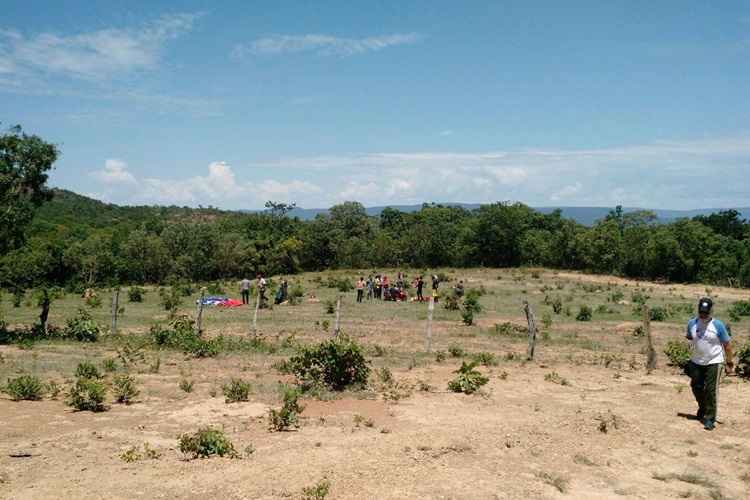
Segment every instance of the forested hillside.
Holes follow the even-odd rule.
[[[213,208],[147,207],[119,207],[58,189],[51,200],[41,206],[28,229],[26,245],[2,257],[2,286],[9,289],[48,284],[74,287],[124,283],[161,283],[177,280],[203,281],[252,275],[258,271],[273,274],[332,268],[375,268],[385,266],[435,267],[440,266],[506,266],[535,265],[674,281],[702,281],[750,287],[750,225],[732,211],[656,225],[650,212],[624,213],[617,209],[590,228],[562,217],[559,211],[545,215],[521,204],[491,204],[470,211],[463,208],[427,205],[413,214],[387,208],[377,217],[368,216],[361,204],[350,202],[333,207],[328,214],[306,221],[287,216],[284,204],[263,213],[224,212]]]

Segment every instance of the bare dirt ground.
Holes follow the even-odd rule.
[[[642,339],[633,339],[631,331],[639,323],[625,314],[586,323],[559,320],[539,346],[537,360],[528,363],[508,354],[525,352],[524,338],[492,337],[489,326],[509,320],[523,324],[518,315],[495,304],[511,286],[506,281],[485,283],[494,293],[477,326],[465,327],[453,318],[440,318],[435,325],[436,349],[458,344],[470,352],[491,351],[501,360],[498,366],[480,368],[490,379],[482,394],[470,396],[448,392],[447,385],[460,361],[449,356],[443,363],[423,352],[424,321],[412,314],[391,318],[378,312],[377,319],[350,320],[349,331],[364,344],[382,346],[387,354],[373,358],[373,368],[388,367],[405,391],[397,401],[387,400],[379,389],[341,395],[330,400],[305,399],[302,423],[298,431],[268,432],[267,409],[279,407],[278,381],[290,381],[270,366],[285,355],[229,354],[213,359],[190,359],[177,352],[161,353],[159,373],[138,373],[141,395],[135,405],[116,405],[103,413],[75,412],[59,399],[19,403],[0,396],[0,497],[16,499],[59,498],[185,498],[262,499],[303,498],[303,489],[327,480],[331,485],[327,498],[404,499],[587,498],[750,498],[750,384],[735,377],[726,378],[720,390],[720,426],[708,433],[691,416],[696,408],[686,379],[676,368],[668,367],[659,347],[682,332],[682,320],[654,324],[660,367],[648,376],[643,368]],[[54,378],[70,372],[79,359],[111,355],[110,347],[84,347],[70,343],[35,346],[31,351],[0,345],[3,362]],[[178,451],[177,436],[206,425],[223,428],[242,456],[238,459],[219,458],[188,460]],[[233,375],[252,382],[250,402],[225,404],[220,384]],[[160,452],[160,458],[127,463],[119,457],[129,448],[145,443]],[[670,286],[649,284],[655,295],[667,297],[687,293]],[[192,394],[179,391],[178,382],[187,376],[196,382]],[[306,341],[323,338],[326,334],[302,329],[297,336]],[[734,328],[736,338],[747,339],[747,320]],[[748,294],[719,288],[714,293],[746,299]],[[553,279],[573,282],[590,277],[559,274]],[[391,304],[376,307],[411,307]]]

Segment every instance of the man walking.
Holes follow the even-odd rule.
[[[365,282],[363,277],[360,277],[356,284],[357,296],[357,300],[356,298],[357,303],[362,303],[364,294]]]
[[[731,339],[724,324],[720,320],[712,318],[713,301],[709,298],[701,298],[698,305],[698,317],[690,320],[687,327],[686,338],[691,341],[692,356],[686,370],[691,379],[691,388],[698,404],[697,418],[703,422],[705,430],[714,431],[717,415],[719,385],[724,364],[731,373],[733,369],[733,353],[730,342]]]
[[[265,308],[267,299],[265,294],[267,285],[267,282],[262,273],[258,273],[256,282],[257,290],[259,296],[259,300],[260,308]]]
[[[240,289],[242,300],[243,305],[249,304],[249,298],[251,285],[251,281],[245,277],[240,283]]]

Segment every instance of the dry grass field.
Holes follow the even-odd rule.
[[[459,312],[435,307],[432,352],[425,352],[426,303],[354,302],[355,291],[343,295],[340,329],[363,346],[373,369],[367,389],[304,396],[300,428],[282,432],[269,432],[269,409],[281,407],[281,385],[294,379],[276,368],[300,346],[331,338],[334,320],[324,305],[340,293],[321,284],[331,273],[354,281],[363,272],[310,273],[290,278],[301,283],[306,294],[301,305],[260,310],[258,325],[262,348],[229,350],[211,358],[196,358],[173,349],[139,348],[144,357],[130,368],[141,392],[132,405],[116,404],[108,392],[106,412],[75,411],[64,402],[78,362],[87,360],[123,371],[117,352],[147,336],[151,323],[167,318],[155,290],[149,290],[143,303],[128,303],[124,293],[120,336],[89,343],[62,341],[0,346],[0,382],[27,373],[58,384],[61,393],[36,401],[14,401],[0,394],[0,497],[12,499],[65,498],[276,498],[459,499],[531,498],[675,498],[750,498],[750,383],[728,376],[721,386],[718,430],[707,432],[691,416],[696,410],[687,379],[661,352],[668,339],[680,339],[698,296],[712,294],[717,305],[715,316],[730,322],[737,346],[750,340],[750,317],[731,323],[725,313],[733,301],[750,299],[749,291],[696,285],[667,285],[540,269],[444,269],[453,282],[462,278],[469,289],[483,289],[474,326],[464,326]],[[179,451],[178,436],[207,426],[223,430],[238,452],[238,458],[190,459]],[[652,323],[659,365],[650,375],[645,372],[645,338],[633,334],[642,321],[633,311],[632,294],[650,295],[649,305],[672,312],[666,320]],[[206,308],[203,325],[207,336],[248,337],[253,309],[245,307],[227,310]],[[448,384],[462,361],[484,352],[479,369],[490,381],[472,396],[448,391]],[[525,325],[522,301],[531,303],[541,330],[535,361],[525,361],[526,334],[503,324]],[[14,309],[6,295],[1,306],[10,326],[30,324],[38,312],[29,301]],[[52,304],[51,323],[61,325],[83,305],[82,298],[69,294]],[[250,383],[249,401],[226,404],[221,387],[234,377]],[[104,306],[93,310],[94,318],[108,327],[111,291],[101,290]],[[582,304],[593,308],[592,321],[575,320]],[[544,297],[560,297],[564,309],[556,315]],[[195,313],[194,294],[180,311]],[[235,284],[224,285],[236,297]]]

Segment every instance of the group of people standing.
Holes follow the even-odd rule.
[[[258,273],[256,277],[256,286],[259,296],[259,306],[262,308],[267,306],[267,300],[266,293],[268,286],[268,284],[262,273]],[[276,293],[274,302],[278,305],[287,300],[288,298],[288,281],[282,277],[280,286]],[[252,285],[252,281],[245,277],[240,283],[240,291],[243,305],[249,304],[250,292]]]
[[[368,301],[375,300],[395,301],[406,300],[406,277],[403,273],[399,272],[395,280],[392,281],[387,275],[370,275],[366,280],[362,275],[356,283],[357,297],[357,302],[362,303],[366,297]],[[411,285],[416,291],[416,301],[425,301],[424,293],[425,281],[424,276],[420,275],[413,279]],[[433,297],[437,299],[440,281],[437,275],[432,275],[432,285]]]

